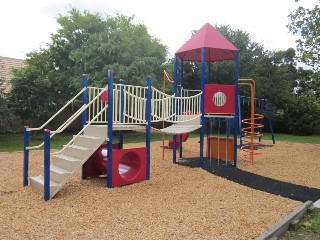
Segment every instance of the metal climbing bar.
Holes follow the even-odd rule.
[[[243,153],[241,157],[242,160],[249,162],[252,164],[254,163],[254,155],[261,154],[257,152],[256,151],[256,147],[262,144],[259,142],[255,142],[255,138],[256,136],[260,137],[261,135],[262,134],[258,131],[264,126],[260,123],[262,121],[261,120],[264,116],[260,114],[256,114],[255,111],[255,81],[252,79],[239,79],[239,85],[245,85],[250,86],[251,98],[251,107],[250,118],[241,120],[243,125],[245,126],[240,130],[243,134],[241,137],[242,144],[241,149]]]

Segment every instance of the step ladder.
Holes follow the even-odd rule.
[[[50,199],[64,186],[70,177],[78,171],[82,166],[101,145],[106,141],[108,141],[107,136],[107,126],[99,125],[100,126],[91,125],[87,126],[82,135],[75,136],[73,140],[73,144],[66,146],[58,153],[54,153],[50,154],[51,163],[50,168]],[[39,176],[30,177],[29,180],[31,186],[43,192],[44,192],[44,167],[43,170],[43,174]]]

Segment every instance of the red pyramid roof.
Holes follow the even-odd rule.
[[[236,54],[237,48],[210,24],[207,23],[195,33],[176,53],[178,58],[184,61],[201,61],[201,49],[204,48],[205,50],[206,62],[211,62],[227,60],[234,59],[236,58]]]

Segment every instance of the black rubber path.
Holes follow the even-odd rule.
[[[219,161],[212,159],[210,164],[209,159],[205,159],[205,165],[203,169],[217,176],[219,176],[248,187],[284,197],[287,198],[300,201],[305,202],[309,200],[313,202],[317,201],[320,197],[320,189],[307,187],[306,186],[298,185],[273,179],[244,171],[230,164],[226,166],[225,161]],[[178,164],[180,165],[192,167],[198,167],[198,159],[187,159],[179,160]]]

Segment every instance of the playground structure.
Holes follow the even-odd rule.
[[[204,167],[204,140],[205,126],[208,125],[225,123],[227,127],[225,139],[207,135],[207,157],[214,157],[228,162],[237,167],[237,138],[239,131],[239,105],[238,90],[239,80],[238,76],[239,56],[238,50],[214,28],[210,24],[206,24],[176,52],[174,64],[174,94],[170,95],[153,87],[151,77],[147,77],[147,82],[146,86],[125,85],[121,79],[118,84],[114,82],[112,69],[108,71],[108,84],[105,88],[87,87],[87,76],[83,74],[82,83],[82,90],[45,123],[40,128],[31,128],[27,126],[24,129],[24,168],[23,183],[25,187],[29,184],[44,192],[44,200],[50,200],[65,184],[75,172],[82,169],[82,178],[92,177],[103,174],[107,176],[107,187],[110,188],[143,181],[150,179],[150,140],[151,130],[173,135],[171,144],[173,151],[173,163],[176,163],[176,148],[180,147],[180,158],[182,158],[183,151],[183,137],[193,131],[200,129],[200,150],[198,163],[199,167]],[[235,85],[222,85],[210,83],[210,62],[229,60],[236,59],[235,78]],[[51,153],[50,146],[50,140],[54,135],[63,132],[74,120],[81,116],[83,129],[58,152]],[[187,90],[183,88],[183,65],[184,61],[201,61],[201,90]],[[64,123],[54,131],[44,129],[55,117],[81,96],[83,105]],[[29,151],[44,146],[44,163],[42,175],[29,178]],[[145,147],[125,149],[123,145],[123,131],[129,130],[145,132]],[[44,142],[37,146],[30,146],[29,135],[31,131],[44,130]],[[153,128],[150,123],[165,122],[172,125],[159,129]],[[114,132],[118,132],[119,138],[116,144],[113,138]],[[229,136],[233,125],[233,138]],[[245,126],[243,132],[249,132]],[[245,119],[244,124],[250,124]],[[254,151],[248,152],[253,156]],[[178,65],[180,58],[182,64]],[[218,149],[213,150],[216,145]]]
[[[33,128],[25,127],[24,134],[24,186],[28,185],[29,151],[44,146],[44,164],[43,175],[30,177],[30,184],[43,192],[45,200],[51,199],[64,185],[73,174],[82,168],[82,178],[92,177],[103,174],[107,174],[107,187],[111,188],[150,179],[150,139],[151,129],[172,134],[183,134],[200,128],[199,120],[200,116],[200,101],[201,93],[187,97],[177,97],[165,94],[151,86],[151,77],[147,77],[147,87],[125,85],[121,80],[119,84],[113,83],[113,70],[108,70],[108,85],[104,88],[87,87],[87,76],[83,75],[83,89],[51,118],[39,128]],[[41,130],[61,112],[80,96],[82,96],[83,106],[55,131],[44,130],[44,142],[37,146],[29,146],[29,132],[37,130]],[[54,135],[63,131],[79,116],[82,116],[82,130],[58,152],[50,153],[50,140]],[[127,149],[123,149],[123,134],[125,130],[145,131],[146,135],[146,147]],[[160,122],[164,120],[173,124],[163,129],[156,129],[151,127],[151,122]],[[190,115],[180,115],[175,112],[176,107],[184,111],[198,113]],[[118,143],[113,144],[113,131],[119,131],[119,138]]]

